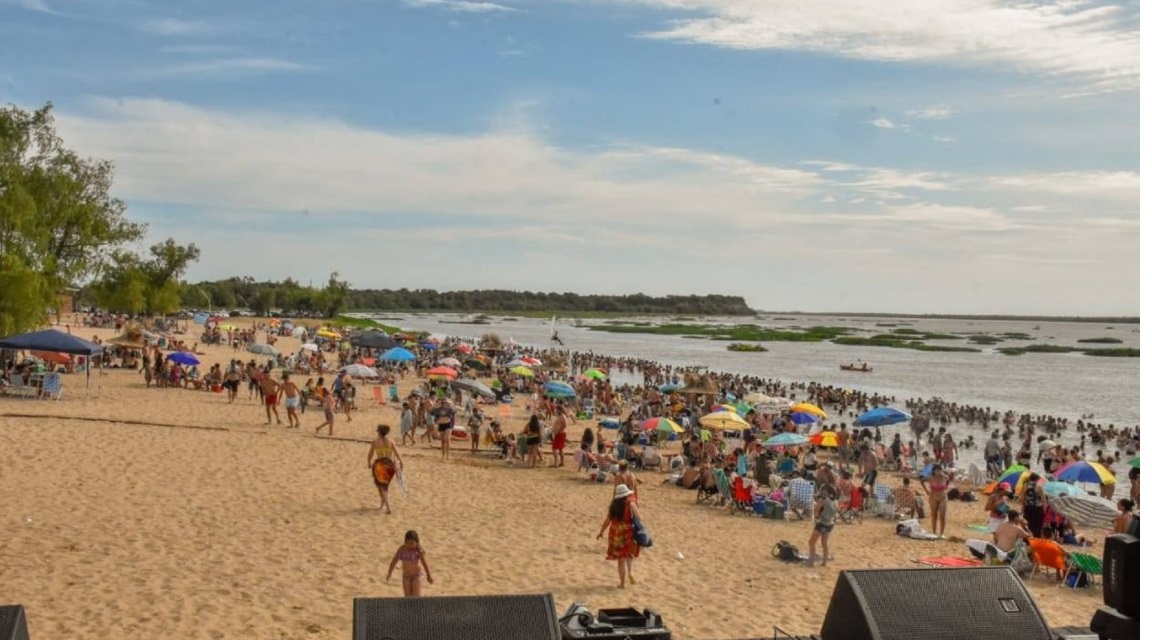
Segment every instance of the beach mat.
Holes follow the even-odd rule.
[[[953,556],[940,556],[938,557],[931,557],[921,558],[913,561],[916,563],[939,568],[956,568],[979,567],[984,566],[980,561],[970,558],[965,558]]]
[[[983,524],[968,524],[967,527],[968,529],[984,533],[990,533],[989,525]]]

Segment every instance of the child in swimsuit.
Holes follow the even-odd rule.
[[[405,597],[421,597],[421,577],[427,576],[429,584],[433,584],[434,582],[427,564],[424,551],[420,545],[418,534],[415,530],[410,530],[405,533],[404,543],[396,552],[389,566],[386,581],[390,579],[397,562],[401,564],[402,568],[403,592]]]

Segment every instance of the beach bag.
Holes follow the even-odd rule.
[[[640,519],[633,518],[633,537],[638,546],[647,548],[653,546],[653,541],[652,537]]]
[[[772,556],[784,562],[800,562],[804,560],[798,549],[793,545],[786,541],[780,541],[773,547]]]
[[[1090,586],[1090,579],[1087,573],[1079,569],[1072,569],[1069,572],[1065,580],[1067,586],[1073,588],[1082,588]]]

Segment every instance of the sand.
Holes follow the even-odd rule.
[[[404,447],[409,492],[393,489],[394,515],[381,513],[365,459],[376,423],[399,423],[394,409],[369,406],[371,394],[362,392],[351,423],[339,414],[334,438],[313,436],[321,414],[311,407],[300,431],[264,425],[263,408],[243,390],[236,405],[228,405],[224,395],[180,389],[146,389],[140,373],[113,370],[93,378],[91,397],[85,398],[82,376],[65,376],[66,392],[59,402],[0,397],[0,497],[0,602],[25,604],[32,638],[351,638],[352,598],[402,595],[398,578],[384,582],[388,562],[408,528],[420,533],[436,583],[424,586],[426,596],[551,592],[560,611],[576,600],[593,608],[631,606],[657,609],[677,639],[772,636],[773,624],[793,633],[817,633],[839,570],[851,568],[913,568],[916,557],[968,554],[961,542],[909,540],[895,536],[893,522],[871,517],[857,525],[838,525],[832,535],[832,561],[827,568],[784,565],[771,557],[772,546],[781,539],[805,547],[811,525],[742,516],[695,503],[695,492],[661,484],[663,473],[642,472],[640,506],[657,543],[636,562],[637,585],[617,590],[615,564],[604,560],[605,545],[595,538],[610,499],[610,487],[585,482],[572,468],[510,468],[490,456],[474,456],[459,447],[447,463],[428,444]],[[1039,574],[1028,586],[1051,626],[1086,626],[1102,597],[1099,589],[1068,589]],[[950,535],[980,537],[963,525],[982,520],[979,504],[950,503]],[[202,347],[203,370],[234,355],[229,347]],[[940,606],[940,594],[909,598],[911,607]],[[526,406],[517,398],[512,426],[518,430]],[[77,335],[111,337],[111,330],[73,329]],[[277,346],[290,350],[299,343],[283,338]]]

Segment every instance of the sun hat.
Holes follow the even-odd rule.
[[[633,492],[626,484],[620,484],[616,486],[614,495],[614,499],[618,499],[626,497],[633,494]]]
[[[1001,482],[998,486],[999,489],[1006,491],[1012,491],[1012,489],[1011,485],[1007,482]]]

